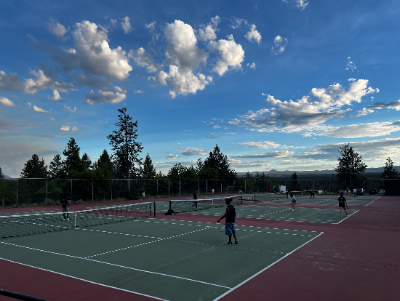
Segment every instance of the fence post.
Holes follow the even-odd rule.
[[[157,198],[159,193],[158,190],[159,190],[158,187],[159,183],[158,182],[158,178],[157,181]]]
[[[247,181],[246,179],[245,181],[245,193],[247,191],[246,187]]]
[[[19,185],[18,187],[19,183],[19,179],[17,179],[17,184],[16,199],[16,208],[18,205],[18,195]]]
[[[221,183],[221,194],[223,192],[222,189],[222,180]]]
[[[198,179],[198,186],[197,193],[200,194],[200,182]]]
[[[179,196],[181,196],[181,179],[179,179]]]
[[[111,191],[111,202],[113,200],[112,191],[113,184],[113,180],[112,178]]]
[[[206,195],[208,192],[208,178],[206,181]]]
[[[171,196],[170,193],[170,179],[168,179],[168,183],[169,193],[169,198]]]
[[[72,200],[72,178],[71,180],[71,186],[70,197],[71,202]]]
[[[92,180],[92,203],[93,201],[93,178]]]
[[[47,206],[48,191],[48,187],[47,178],[46,179],[46,193],[45,202],[45,206]]]

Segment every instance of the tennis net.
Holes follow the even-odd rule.
[[[169,205],[169,209],[174,211],[176,213],[180,213],[193,211],[207,209],[214,207],[221,207],[226,206],[226,199],[231,198],[233,199],[231,203],[233,205],[238,205],[242,204],[242,195],[235,195],[233,196],[216,198],[212,198],[184,200],[170,200]]]
[[[98,208],[80,211],[49,213],[36,213],[30,214],[8,215],[0,216],[0,237],[4,238],[29,235],[42,233],[59,231],[71,229],[79,227],[87,227],[120,222],[131,220],[138,218],[152,217],[155,216],[155,202],[146,202],[142,203]]]

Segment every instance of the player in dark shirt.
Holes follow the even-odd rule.
[[[235,239],[235,244],[238,244],[238,242],[235,231],[235,222],[236,212],[234,207],[231,203],[233,199],[231,198],[226,198],[226,202],[227,206],[225,214],[220,218],[218,220],[219,223],[222,219],[226,218],[225,225],[225,234],[228,235],[229,239],[227,243],[225,244],[232,244],[231,240],[233,235]]]
[[[192,206],[192,207],[197,208],[197,200],[196,202],[197,198],[197,191],[194,191],[193,198],[195,200]]]
[[[69,205],[68,201],[64,198],[61,198],[61,202],[63,215],[64,220],[69,220]],[[63,212],[67,212],[66,214]]]
[[[310,193],[310,199],[313,198],[314,200],[315,194],[313,190],[313,188],[311,188]]]
[[[343,193],[340,193],[340,197],[338,198],[340,211],[340,217],[342,213],[342,210],[343,208],[346,214],[347,217],[347,212],[346,207],[348,210],[347,202],[345,198],[343,197]]]

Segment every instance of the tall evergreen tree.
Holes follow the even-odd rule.
[[[88,153],[84,153],[82,156],[81,163],[82,161],[82,170],[85,171],[89,169],[91,167],[92,163],[92,162],[87,154]]]
[[[394,168],[394,164],[390,157],[388,157],[387,161],[386,159],[384,170],[382,174],[382,178],[385,179],[394,179],[398,178],[398,173],[396,169]]]
[[[155,177],[156,175],[156,170],[150,157],[148,153],[143,163],[142,177],[145,179],[150,179]]]
[[[2,169],[0,166],[0,180],[4,180],[5,177],[2,171]]]
[[[24,178],[46,178],[47,176],[47,166],[46,166],[43,158],[41,159],[35,154],[33,154],[31,159],[28,160],[25,164],[23,169],[21,173],[21,177]]]
[[[113,176],[113,165],[110,157],[106,149],[104,149],[98,161],[94,163],[95,169],[95,170],[101,173],[102,175],[101,179],[102,178],[107,179],[111,179]]]
[[[66,176],[65,167],[64,163],[59,153],[56,155],[55,155],[52,161],[50,162],[49,167],[49,176],[52,178],[64,179],[68,176]]]
[[[236,171],[230,168],[230,164],[227,158],[227,156],[222,153],[221,153],[220,149],[217,144],[216,146],[212,152],[210,152],[208,157],[207,157],[202,165],[202,168],[211,168],[215,169],[218,173],[218,178],[221,179],[235,179],[237,176]]]
[[[337,158],[339,162],[336,169],[338,181],[346,187],[355,187],[359,184],[358,182],[360,178],[364,173],[367,166],[366,164],[362,162],[362,156],[355,152],[353,148],[348,145],[350,144],[344,144],[338,151],[342,156]]]
[[[142,144],[136,141],[138,137],[137,130],[138,132],[138,122],[133,122],[131,117],[126,113],[127,109],[123,108],[118,110],[119,113],[118,120],[115,125],[118,129],[113,131],[111,135],[108,136],[109,142],[112,147],[113,153],[111,157],[115,161],[117,177],[120,178],[130,178],[130,176],[136,176],[142,163],[141,159],[139,156],[143,148]]]
[[[73,170],[78,171],[80,171],[82,167],[82,162],[80,156],[80,148],[77,144],[74,138],[70,138],[66,148],[63,152],[63,154],[66,158],[65,163],[64,161],[65,167],[66,174]]]

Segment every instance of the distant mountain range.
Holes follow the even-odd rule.
[[[273,169],[269,171],[258,171],[250,172],[250,174],[255,175],[255,174],[264,172],[264,174],[271,176],[286,176],[291,175],[295,172],[300,176],[313,175],[326,175],[324,176],[336,175],[336,171],[334,170],[325,170],[305,171],[291,171],[287,170],[283,171],[279,171],[275,169]],[[380,174],[384,171],[384,167],[379,167],[377,168],[367,168],[365,172],[365,174]],[[244,175],[248,173],[246,172],[239,172],[236,174],[240,175]],[[400,166],[394,166],[394,168],[398,171],[400,171]]]

